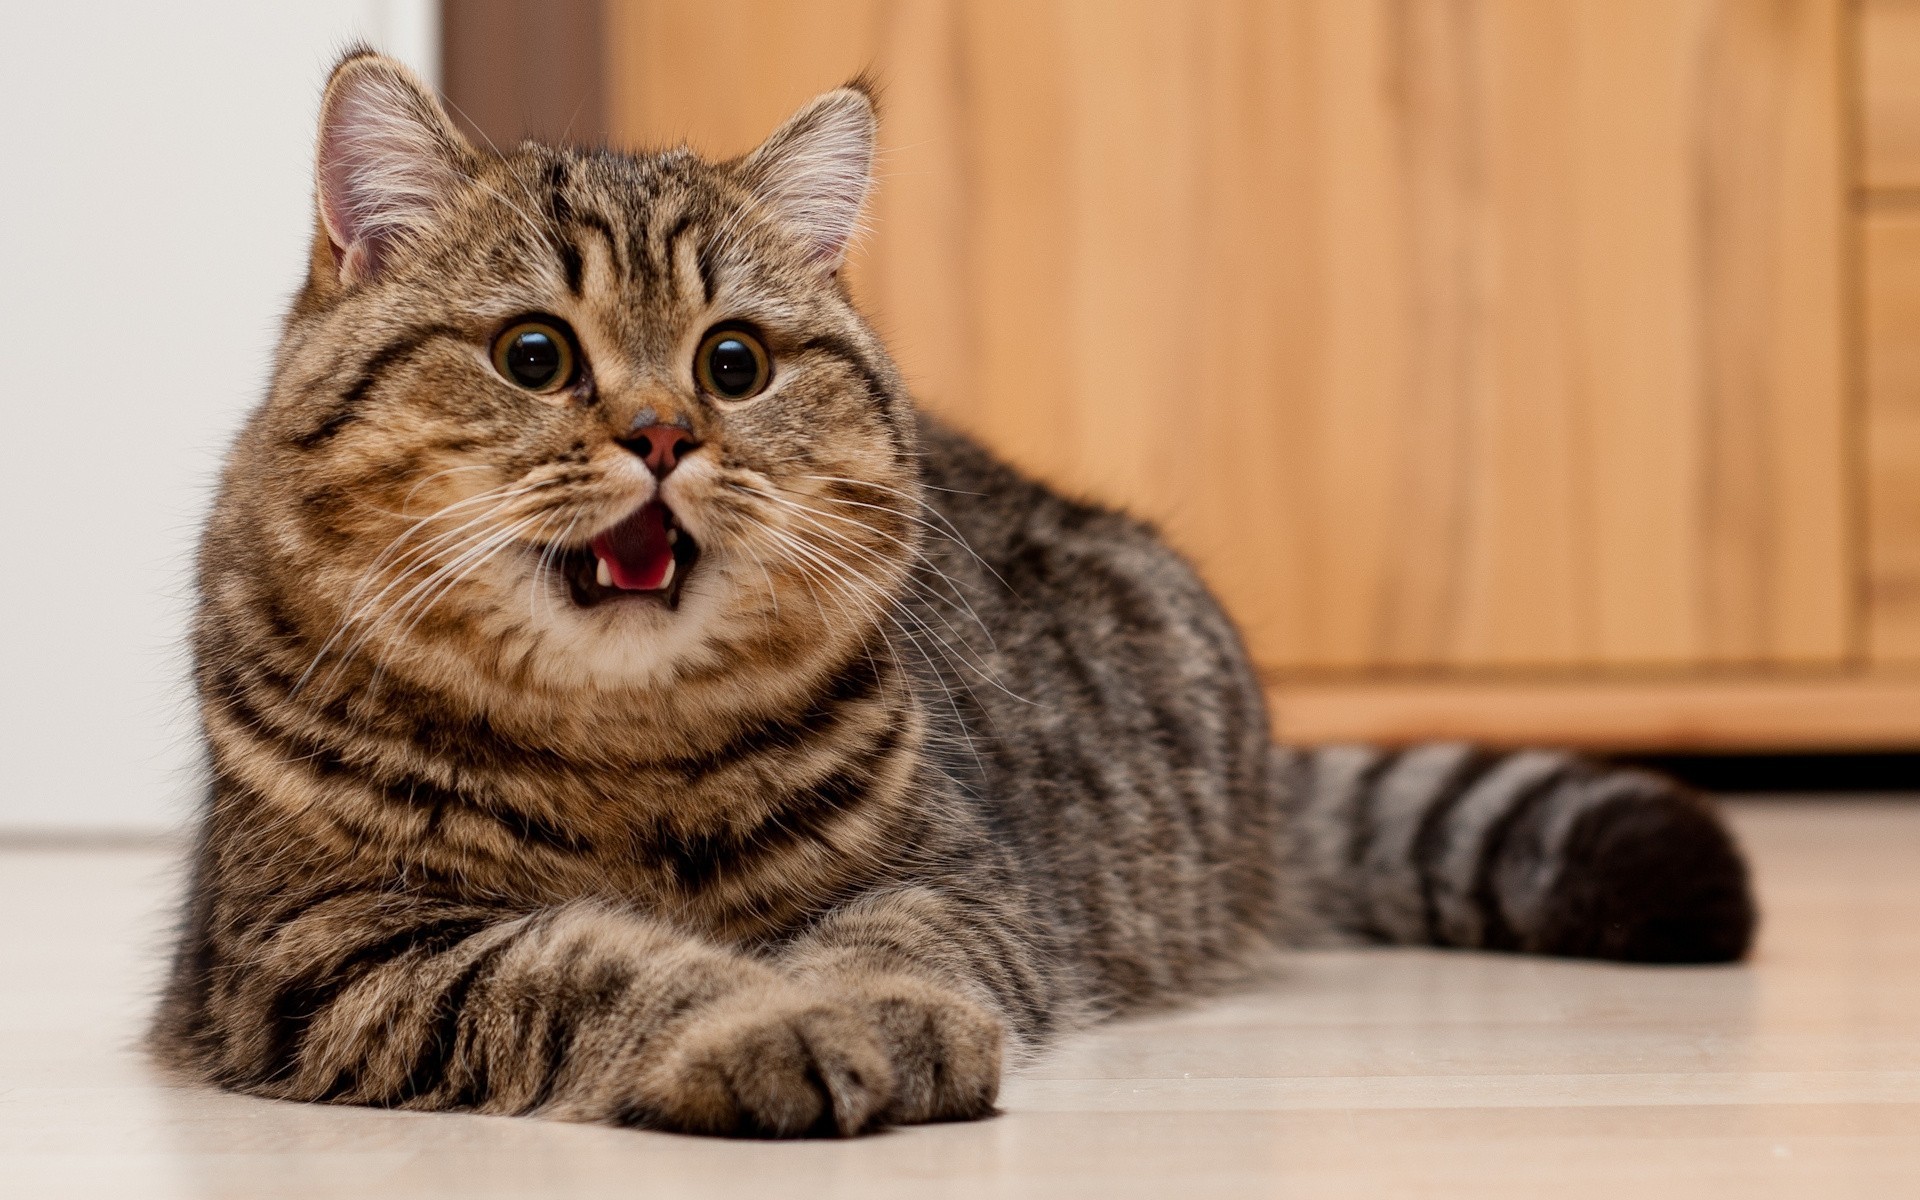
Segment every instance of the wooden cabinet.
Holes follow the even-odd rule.
[[[882,181],[851,280],[923,399],[1037,474],[1155,518],[1234,609],[1273,688],[1282,732],[1311,739],[1448,735],[1638,747],[1920,745],[1920,0],[1101,0],[637,1],[597,5],[599,113],[612,142],[742,152],[808,96],[871,67],[886,87]]]

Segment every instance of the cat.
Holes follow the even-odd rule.
[[[1741,852],[1707,802],[1664,780],[1547,751],[1275,747],[1259,683],[1234,627],[1187,564],[1139,520],[1055,494],[917,409],[839,277],[869,187],[877,116],[863,81],[818,97],[744,158],[471,144],[404,66],[362,49],[338,63],[323,94],[309,273],[287,316],[268,395],[236,439],[202,543],[193,648],[210,777],[176,961],[150,1037],[158,1056],[192,1078],[263,1097],[528,1115],[722,1135],[836,1135],[993,1113],[1003,1067],[1088,1021],[1205,992],[1273,944],[1413,943],[1650,961],[1724,961],[1744,955],[1756,920]]]

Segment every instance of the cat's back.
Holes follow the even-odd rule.
[[[1234,626],[1189,563],[1149,524],[1117,510],[1062,495],[1003,462],[979,442],[934,417],[921,414],[920,437],[928,519],[928,557],[947,578],[934,590],[951,599],[957,582],[993,637],[1012,636],[1018,648],[1037,649],[1028,639],[1056,640],[1090,624],[1108,647],[1117,636],[1151,659],[1185,662],[1178,675],[1189,682],[1215,686],[1253,682],[1251,668]]]
[[[1191,567],[1149,525],[1116,511],[1063,497],[1002,463],[972,439],[930,418],[921,422],[930,563],[920,590],[943,599],[921,605],[942,677],[928,708],[965,739],[951,760],[984,771],[978,796],[1050,881],[1067,935],[1094,942],[1107,994],[1143,997],[1188,984],[1248,931],[1269,888],[1271,808],[1263,779],[1270,736],[1259,683],[1232,623]]]
[[[971,436],[922,411],[919,418],[920,444],[927,505],[933,510],[930,551],[945,569],[944,558],[957,550],[977,568],[997,572],[1000,597],[1035,602],[1110,597],[1116,587],[1143,587],[1191,607],[1185,615],[1199,620],[1218,613],[1218,606],[1191,568],[1149,524],[1118,510],[1066,496],[1018,471]],[[1092,575],[1069,571],[1074,565],[1094,570]],[[951,544],[954,533],[966,543],[963,547]]]

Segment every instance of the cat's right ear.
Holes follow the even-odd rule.
[[[341,283],[358,284],[377,278],[395,247],[425,227],[465,180],[474,152],[427,87],[402,63],[362,48],[349,53],[332,71],[322,104],[317,154],[316,189],[319,226],[332,252],[332,264]]]

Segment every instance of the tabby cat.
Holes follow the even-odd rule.
[[[194,650],[211,779],[177,959],[152,1037],[161,1058],[201,1080],[262,1096],[407,1108],[530,1114],[714,1134],[818,1136],[991,1113],[1003,1064],[1086,1021],[1205,990],[1263,945],[1378,941],[1660,961],[1727,961],[1746,951],[1755,917],[1740,853],[1706,803],[1660,780],[1546,752],[1292,750],[1272,745],[1260,687],[1235,630],[1188,566],[1139,521],[1050,493],[919,411],[837,275],[869,185],[876,116],[862,82],[819,97],[743,159],[471,145],[403,66],[359,51],[337,65],[323,99],[310,271],[287,319],[269,394],[238,437],[203,541]]]

